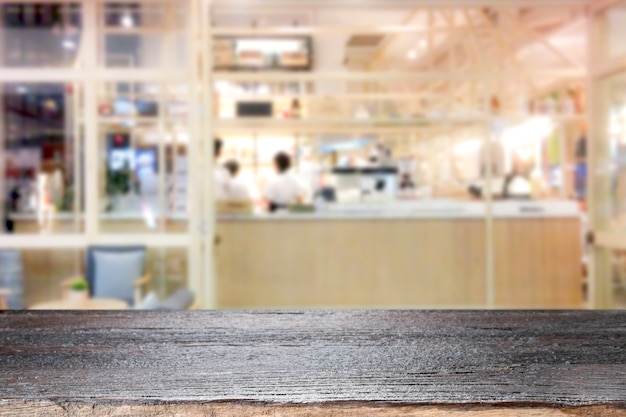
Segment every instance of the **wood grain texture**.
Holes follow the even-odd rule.
[[[477,219],[379,219],[370,221],[356,220],[253,222],[220,221],[217,226],[221,241],[216,252],[218,277],[217,288],[218,308],[483,308],[487,305],[486,288],[487,274],[485,221]],[[495,307],[500,308],[583,308],[580,222],[576,219],[505,219],[494,223],[494,243]]]
[[[358,220],[235,222],[223,221],[217,224],[221,242],[216,251],[218,279],[217,286],[218,308],[478,308],[486,306],[486,276],[485,223],[479,220],[379,220]]]
[[[495,297],[496,306],[507,308],[583,308],[582,276],[582,252],[580,222],[576,219],[509,219],[494,221],[494,261]]]
[[[588,406],[608,406],[609,415],[623,415],[626,408],[626,312],[507,312],[404,311],[288,312],[123,312],[5,312],[0,315],[0,415],[9,415],[10,407],[58,406],[66,412],[68,404],[92,403],[101,406],[198,405],[282,406],[300,404],[312,406],[389,408],[403,405],[415,407],[457,407],[463,405],[523,409],[548,408],[552,414],[514,414],[510,415],[555,415]],[[241,414],[199,413],[179,415],[262,415],[251,409]],[[384,416],[383,412],[367,414],[262,414],[267,415],[361,415]],[[158,415],[136,413],[110,414],[98,415]],[[40,415],[56,415],[54,410]]]
[[[64,403],[60,404],[35,402],[20,403],[0,404],[0,417],[154,417],[326,417],[565,417],[569,416],[626,417],[626,411],[615,407],[597,406],[549,408],[543,407],[514,407],[466,405],[462,406],[415,406],[382,404],[370,406],[360,404],[304,405],[282,405],[226,403],[216,404],[176,404],[166,403],[146,405]]]

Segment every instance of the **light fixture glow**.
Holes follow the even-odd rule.
[[[131,13],[125,13],[125,14],[121,16],[120,21],[121,26],[128,28],[134,27],[135,23],[133,17],[129,14]]]
[[[415,50],[410,50],[407,54],[407,58],[411,60],[415,60],[417,58],[417,54]]]
[[[482,144],[481,140],[477,139],[470,139],[457,143],[454,147],[454,154],[461,155],[475,152],[479,150]]]
[[[67,40],[63,40],[62,44],[63,48],[70,50],[72,50],[76,48],[76,44],[74,41],[66,39]]]
[[[519,125],[506,129],[503,135],[503,139],[504,143],[510,146],[516,146],[531,143],[538,143],[544,139],[554,128],[554,124],[548,117],[541,117],[528,120],[528,121]]]
[[[216,81],[214,84],[214,88],[216,92],[223,94],[227,94],[231,89],[231,87],[229,83],[225,81]]]
[[[302,42],[298,40],[284,39],[269,40],[247,39],[242,39],[237,41],[236,48],[238,52],[245,51],[258,51],[262,53],[274,53],[297,52],[301,51],[303,47]]]
[[[25,86],[19,86],[16,88],[16,92],[19,94],[25,94],[29,91],[28,90]]]

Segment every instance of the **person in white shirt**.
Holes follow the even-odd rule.
[[[226,192],[225,188],[229,178],[229,174],[223,167],[219,165],[219,159],[221,155],[223,144],[222,140],[219,138],[214,139],[214,196],[215,200],[222,200],[226,199]]]
[[[289,171],[291,166],[291,159],[287,153],[279,152],[274,158],[274,162],[276,171],[276,175],[269,180],[266,190],[266,197],[268,201],[268,208],[271,213],[281,209],[286,209],[289,205],[297,203],[301,201],[303,193],[303,189],[297,179],[293,177]]]
[[[225,163],[224,167],[229,174],[229,177],[225,183],[225,200],[236,201],[248,201],[253,200],[248,186],[239,178],[238,179],[239,166],[238,162],[234,160],[230,160]]]

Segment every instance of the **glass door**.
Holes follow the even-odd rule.
[[[622,41],[626,35],[626,2],[620,2],[611,7],[595,11],[591,22],[590,56],[592,80],[591,85],[590,166],[589,174],[590,188],[588,199],[590,203],[590,233],[587,238],[590,270],[589,300],[591,308],[626,308],[626,50]]]

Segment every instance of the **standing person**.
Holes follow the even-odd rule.
[[[298,119],[301,118],[301,108],[300,103],[298,99],[293,99],[291,105],[290,114],[290,118],[294,119]]]
[[[513,167],[511,172],[505,177],[502,192],[502,197],[506,199],[529,199],[533,196],[531,178],[531,168],[529,163],[525,161],[518,155],[513,154]]]
[[[268,201],[268,208],[270,212],[274,212],[280,209],[285,209],[290,205],[301,201],[303,192],[301,187],[297,180],[290,174],[291,160],[289,155],[283,152],[280,152],[274,156],[274,165],[276,170],[276,174],[269,182],[266,191],[266,197]]]
[[[229,174],[229,178],[225,184],[225,199],[231,201],[250,201],[252,198],[250,191],[246,184],[238,178],[239,169],[239,163],[235,160],[229,160],[223,165]]]
[[[223,141],[219,138],[215,138],[214,143],[214,196],[215,200],[224,200],[226,197],[226,185],[229,176],[227,171],[223,167],[219,165],[219,158],[220,158],[223,146]]]

